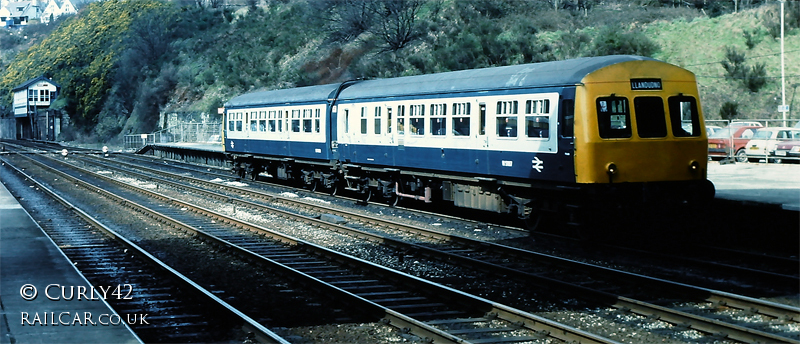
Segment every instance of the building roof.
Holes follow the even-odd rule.
[[[13,89],[12,92],[16,92],[20,90],[29,88],[30,86],[35,84],[41,81],[45,81],[59,88],[61,87],[60,85],[54,82],[49,78],[47,78],[43,76],[38,76],[38,77],[28,80],[24,82],[18,86]]]

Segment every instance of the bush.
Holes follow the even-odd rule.
[[[719,113],[720,118],[730,121],[740,116],[738,110],[739,104],[735,102],[729,101],[725,101],[720,108]]]

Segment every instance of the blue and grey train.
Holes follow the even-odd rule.
[[[262,174],[334,193],[344,189],[357,192],[365,199],[379,196],[391,203],[403,198],[429,203],[448,202],[455,206],[510,214],[534,224],[549,214],[568,214],[568,221],[578,222],[579,213],[587,209],[603,209],[611,205],[674,201],[678,203],[710,199],[715,191],[707,178],[707,142],[695,76],[683,68],[649,58],[619,55],[371,80],[248,93],[232,99],[225,104],[224,146],[239,175],[256,177]]]

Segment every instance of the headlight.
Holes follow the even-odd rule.
[[[800,146],[794,146],[791,148],[791,152],[796,153],[800,153]]]

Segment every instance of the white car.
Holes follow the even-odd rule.
[[[763,127],[763,126],[760,122],[750,121],[735,121],[730,123],[728,126],[731,127],[750,126],[754,126]]]
[[[768,159],[775,158],[775,151],[778,144],[782,142],[800,139],[800,128],[776,127],[768,127],[757,130],[751,140],[746,144],[745,149],[746,154],[749,160],[756,161],[761,158]]]

